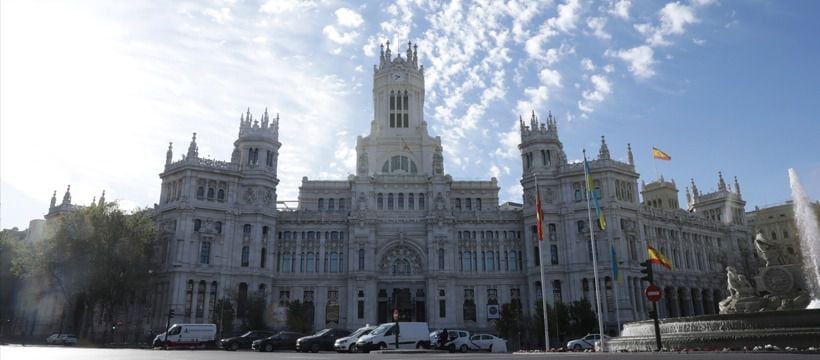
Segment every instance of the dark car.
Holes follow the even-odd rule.
[[[300,338],[296,341],[296,350],[302,352],[310,351],[315,353],[321,350],[332,350],[336,339],[350,335],[350,331],[343,329],[328,328],[320,331],[312,335]]]
[[[282,331],[275,335],[262,339],[257,340],[253,342],[251,348],[257,351],[268,352],[276,350],[285,349],[296,350],[296,340],[305,336],[305,334],[294,332]]]
[[[223,349],[227,350],[231,350],[235,351],[241,348],[246,349],[250,349],[253,342],[256,340],[269,337],[275,334],[269,331],[250,331],[240,336],[223,339],[220,341],[220,345]]]

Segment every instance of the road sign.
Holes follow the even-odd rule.
[[[398,321],[399,319],[399,313],[398,309],[393,309],[393,319],[394,321]]]
[[[656,302],[660,300],[662,295],[661,289],[657,286],[653,284],[651,284],[646,288],[645,293],[645,297],[646,295],[647,299],[653,302]]]

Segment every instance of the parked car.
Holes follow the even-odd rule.
[[[452,352],[458,351],[463,353],[469,351],[475,350],[479,350],[478,345],[473,343],[470,339],[470,332],[463,330],[448,330],[448,341],[445,345],[445,348]]]
[[[54,333],[49,336],[46,340],[47,344],[53,344],[72,345],[76,345],[78,341],[76,335],[58,333]]]
[[[493,335],[487,334],[475,334],[470,337],[470,341],[474,344],[478,346],[479,350],[487,350],[491,352],[495,351],[498,352],[507,352],[507,341]]]
[[[166,345],[170,347],[202,347],[215,345],[216,328],[216,324],[173,324],[166,332],[158,334],[154,339],[153,344],[154,347],[160,347]]]
[[[305,334],[294,332],[282,331],[270,337],[257,340],[253,342],[251,348],[256,351],[267,352],[284,349],[292,350],[296,349],[296,340],[305,336]]]
[[[582,338],[572,340],[567,343],[567,349],[572,350],[576,350],[594,349],[595,342],[601,339],[600,334],[588,334]],[[607,340],[610,338],[604,334],[604,339]]]
[[[312,335],[299,338],[296,342],[296,350],[302,352],[310,351],[315,353],[321,350],[333,350],[334,344],[336,339],[350,335],[350,331],[343,329],[328,328],[320,331]]]
[[[360,328],[353,332],[349,336],[337,339],[334,344],[334,349],[338,352],[349,352],[353,353],[357,351],[356,343],[359,337],[366,335],[373,331],[377,326],[366,326],[361,328]]]
[[[226,350],[230,350],[235,351],[241,348],[244,349],[250,349],[253,342],[257,340],[269,337],[276,334],[270,331],[264,331],[256,330],[254,331],[249,331],[244,334],[240,336],[221,339],[220,343],[220,347]]]
[[[398,330],[395,322],[385,323],[380,325],[369,334],[361,336],[356,343],[358,352],[367,352],[377,349],[395,349],[396,335],[397,329],[399,335],[399,348],[411,349],[426,348],[430,348],[429,328],[427,322],[399,322]]]

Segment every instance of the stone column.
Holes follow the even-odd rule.
[[[693,289],[695,295],[692,299],[693,306],[695,315],[701,315],[705,314],[704,310],[702,306],[702,300],[701,293],[698,289]],[[690,292],[692,291],[691,289]]]

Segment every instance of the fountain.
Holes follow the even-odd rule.
[[[807,284],[812,300],[808,307],[810,309],[820,309],[820,232],[818,229],[817,217],[814,211],[794,169],[790,167],[789,172],[790,182],[794,207],[794,214],[804,256],[804,268]]]
[[[790,347],[804,349],[811,347],[820,347],[820,233],[818,229],[817,218],[794,170],[788,169],[794,207],[794,213],[802,249],[802,270],[800,255],[790,247],[769,242],[759,232],[755,239],[755,247],[760,257],[766,264],[755,278],[755,286],[741,274],[737,274],[732,266],[727,267],[727,280],[730,296],[719,303],[720,314],[660,319],[660,328],[663,347],[667,349],[725,349],[751,349],[757,346],[772,345],[782,348]],[[607,343],[611,351],[651,351],[655,349],[654,323],[650,320],[626,323],[621,336]]]

